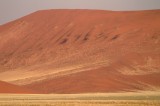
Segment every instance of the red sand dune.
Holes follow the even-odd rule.
[[[94,70],[81,72],[79,73],[69,75],[51,79],[41,81],[41,82],[29,84],[30,85],[24,86],[26,87],[34,89],[38,89],[40,92],[45,93],[63,93],[61,94],[68,93],[95,93],[93,92],[100,93],[110,92],[127,91],[146,90],[148,89],[145,88],[149,88],[148,90],[154,90],[154,89],[147,85],[148,81],[144,80],[147,82],[145,83],[143,83],[139,81],[144,81],[140,79],[136,80],[135,79],[136,76],[126,76],[116,71],[111,68],[107,67],[108,68],[102,68]],[[153,82],[155,81],[154,77],[151,76],[150,78],[153,78],[149,81]],[[158,81],[160,78],[157,77],[156,80]],[[143,75],[142,78],[144,78],[145,79]],[[139,76],[137,77],[142,77],[140,76]],[[156,84],[157,86],[157,81]],[[160,87],[160,84],[159,85]]]
[[[18,94],[16,93],[21,94],[30,94],[37,93],[35,91],[28,89],[26,89],[26,88],[15,85],[4,82],[0,81],[0,93],[14,93]]]
[[[144,75],[124,75],[116,70],[119,70],[115,68],[112,67],[115,65],[111,65],[111,66],[99,68],[97,69],[86,71],[72,74],[64,76],[61,76],[56,78],[48,79],[38,82],[27,85],[25,87],[33,89],[38,89],[40,92],[45,93],[69,93],[91,93],[96,92],[100,93],[109,92],[128,91],[145,90],[159,90],[157,89],[160,85],[159,81],[160,79],[160,73],[156,73]]]
[[[143,11],[121,12],[94,10],[45,10],[43,11],[39,11],[4,25],[0,26],[0,80],[30,88],[30,89],[39,90],[44,93],[71,93],[94,92],[114,92],[119,91],[142,90],[148,89],[153,90],[158,89],[160,85],[160,51],[159,47],[160,43],[160,10]]]

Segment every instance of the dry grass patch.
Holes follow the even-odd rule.
[[[158,92],[142,92],[138,93],[117,93],[99,94],[69,94],[71,95],[65,94],[51,94],[45,95],[41,94],[37,95],[25,95],[15,94],[17,95],[9,94],[1,94],[0,97],[0,106],[160,106],[160,93]]]

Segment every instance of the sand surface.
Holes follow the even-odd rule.
[[[34,13],[11,22],[4,25],[0,26],[0,80],[16,85],[22,86],[43,93],[66,93],[107,92],[129,91],[142,90],[157,90],[160,86],[160,14],[160,10],[125,12],[120,12],[96,10],[42,10]]]

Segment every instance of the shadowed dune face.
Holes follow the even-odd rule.
[[[29,94],[38,93],[34,91],[33,90],[27,89],[26,88],[15,85],[10,84],[5,82],[0,81],[0,93],[12,93],[25,94]]]
[[[94,10],[45,10],[43,11],[39,11],[7,24],[0,26],[0,80],[6,81],[15,84],[25,86],[32,89],[39,89],[43,92],[48,93],[65,93],[98,92],[106,92],[134,90],[147,88],[151,89],[159,87],[160,84],[157,80],[160,80],[159,76],[160,70],[160,51],[159,47],[160,43],[160,10],[132,12],[118,12]],[[155,75],[157,79],[152,79]],[[72,85],[77,82],[76,86]],[[154,76],[150,78],[146,76]]]

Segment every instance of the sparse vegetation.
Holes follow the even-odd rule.
[[[160,106],[160,97],[159,93],[119,93],[109,94],[111,93],[107,94],[69,94],[71,95],[64,94],[60,95],[56,94],[46,95],[42,94],[36,95],[17,95],[19,94],[13,95],[9,95],[1,94],[0,97],[0,106]]]

